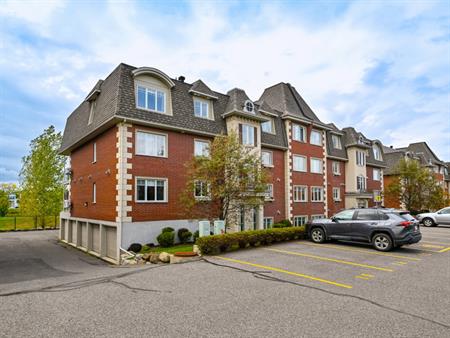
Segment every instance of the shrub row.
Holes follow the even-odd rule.
[[[245,248],[249,246],[269,245],[276,242],[292,240],[302,238],[304,237],[304,227],[286,227],[284,228],[280,228],[264,230],[245,231],[220,235],[205,236],[197,239],[196,243],[203,254],[216,254],[227,251],[233,247]]]

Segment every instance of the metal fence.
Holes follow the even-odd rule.
[[[59,216],[8,216],[4,217],[0,217],[0,231],[9,231],[32,230],[57,229],[59,229]]]

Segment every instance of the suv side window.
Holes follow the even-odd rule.
[[[440,213],[441,214],[450,214],[450,208],[444,208],[446,209],[442,209]]]
[[[334,216],[335,219],[340,220],[352,220],[355,211],[353,210],[345,210],[341,212],[340,212]]]
[[[359,210],[357,214],[356,220],[379,220],[380,218],[377,210]]]

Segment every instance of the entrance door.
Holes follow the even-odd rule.
[[[357,199],[357,204],[358,208],[366,208],[368,207],[368,203],[367,199]]]

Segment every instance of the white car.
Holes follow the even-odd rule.
[[[433,213],[425,213],[419,214],[415,217],[419,220],[420,224],[421,222],[424,226],[429,227],[439,225],[450,225],[450,207],[447,207]]]

